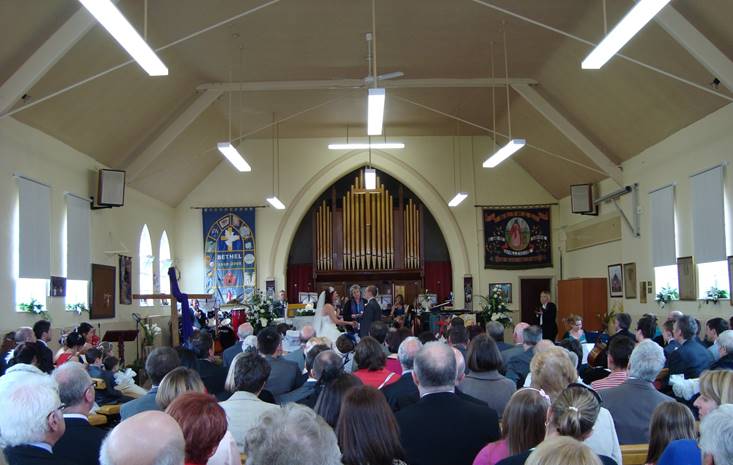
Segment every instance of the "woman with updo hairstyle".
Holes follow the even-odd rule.
[[[543,390],[551,399],[554,403],[569,385],[575,384],[578,378],[575,366],[566,350],[558,347],[552,347],[545,351],[535,354],[530,364],[532,387]],[[597,455],[609,457],[617,463],[622,461],[621,451],[613,420],[609,411],[605,408],[601,408],[594,418],[595,423],[592,427],[592,433],[584,441]],[[590,393],[597,395],[594,391],[584,387]]]
[[[59,366],[67,362],[75,357],[80,363],[85,364],[86,362],[80,355],[85,342],[84,338],[78,331],[74,330],[68,334],[65,339],[65,348],[56,361],[56,366]]]
[[[727,370],[709,370],[702,373],[699,382],[700,396],[694,401],[693,405],[698,408],[700,421],[709,413],[721,405],[726,404],[733,403],[733,371]]]
[[[530,450],[542,442],[546,434],[545,423],[550,403],[549,397],[543,392],[533,388],[522,388],[512,396],[503,412],[501,419],[502,438],[498,441],[490,443],[481,450],[473,461],[473,465],[494,465],[504,458]]]
[[[169,405],[165,412],[175,419],[181,428],[185,442],[185,465],[206,465],[211,463],[210,459],[215,453],[220,443],[227,432],[227,421],[225,412],[212,395],[194,392],[188,392],[182,394]]]
[[[685,405],[678,402],[671,401],[665,402],[657,406],[652,415],[650,422],[650,435],[649,446],[646,459],[646,465],[656,465],[665,449],[672,441],[681,440],[689,440],[694,442],[696,440],[695,427],[695,420],[689,408]]]

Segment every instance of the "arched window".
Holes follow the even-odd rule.
[[[170,294],[170,281],[168,277],[168,269],[172,263],[170,245],[166,231],[163,231],[160,242],[159,255],[159,266],[160,292],[163,294]],[[163,301],[165,305],[167,302]]]
[[[144,225],[140,236],[139,249],[139,290],[140,294],[152,294],[154,290],[153,282],[154,278],[153,264],[154,260],[150,235],[147,225]],[[143,306],[153,305],[153,300],[141,300],[140,303]]]

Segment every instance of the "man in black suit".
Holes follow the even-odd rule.
[[[540,297],[541,307],[536,311],[537,320],[536,324],[542,328],[542,338],[555,342],[558,331],[557,320],[557,307],[551,300],[551,295],[548,289],[541,292]]]
[[[366,292],[367,303],[364,312],[359,321],[359,335],[361,339],[369,335],[372,323],[376,321],[381,321],[382,313],[381,307],[376,300],[376,296],[378,295],[378,290],[376,286],[372,285],[367,287]]]
[[[238,337],[238,341],[234,344],[223,351],[222,356],[224,367],[228,368],[231,364],[236,355],[243,351],[243,341],[249,336],[253,334],[253,327],[248,321],[239,325],[237,332]]]
[[[680,345],[679,349],[673,352],[669,356],[669,369],[670,375],[679,374],[683,374],[686,379],[691,379],[698,378],[703,371],[709,368],[714,360],[711,353],[695,338],[698,329],[698,325],[695,319],[688,315],[684,315],[677,320],[674,324],[673,334],[675,339]]]
[[[353,284],[349,290],[350,297],[344,306],[343,311],[343,317],[344,321],[356,321],[364,312],[367,302],[361,295],[361,287],[357,284]],[[357,330],[350,326],[346,326],[347,332],[353,333]]]
[[[415,358],[413,376],[421,397],[417,403],[397,412],[396,416],[401,434],[401,441],[407,456],[407,462],[411,465],[471,465],[477,453],[487,444],[500,439],[500,434],[497,413],[491,408],[463,400],[455,394],[456,360],[451,347],[439,342],[429,342],[420,350]],[[471,425],[466,428],[457,428],[456,425]]]
[[[196,369],[200,376],[209,394],[216,396],[218,400],[222,401],[227,399],[228,395],[225,390],[225,385],[227,374],[227,369],[215,363],[214,358],[213,339],[208,332],[202,331],[192,341],[192,348],[198,360]]]
[[[65,422],[62,413],[63,405],[59,398],[57,384],[52,377],[40,374],[36,371],[24,370],[17,370],[0,377],[0,428],[3,438],[5,459],[8,465],[69,465],[74,463],[53,455],[53,447],[65,433]]]
[[[106,434],[105,430],[90,425],[87,416],[95,401],[94,385],[91,378],[84,367],[80,363],[71,361],[62,365],[53,372],[53,377],[59,385],[59,396],[62,403],[66,405],[63,413],[66,429],[64,434],[54,447],[54,456],[82,465],[98,465],[100,448]]]
[[[530,363],[534,355],[535,346],[542,340],[542,329],[537,326],[529,326],[523,330],[523,344],[524,352],[511,358],[506,364],[506,377],[516,383],[518,388],[522,387],[527,376],[530,370]]]
[[[38,320],[33,326],[33,331],[37,341],[40,342],[39,347],[41,354],[41,358],[38,362],[38,368],[42,371],[49,374],[53,371],[54,367],[52,350],[47,346],[51,339],[51,323],[46,320]]]
[[[396,412],[418,402],[420,398],[419,390],[412,377],[415,356],[423,346],[419,339],[411,336],[405,339],[400,345],[398,349],[398,357],[402,370],[402,375],[398,381],[385,387],[381,390],[393,411]]]
[[[259,352],[264,355],[271,368],[271,372],[264,388],[277,397],[294,390],[299,387],[300,375],[297,363],[284,359],[281,355],[281,336],[274,327],[269,327],[260,331],[257,337]]]
[[[324,345],[316,345],[309,352],[306,361],[306,365],[309,370],[309,376],[307,380],[303,385],[291,392],[284,395],[279,398],[279,403],[283,405],[290,402],[293,402],[314,408],[322,387],[329,379],[334,379],[343,372],[343,360],[338,354]]]

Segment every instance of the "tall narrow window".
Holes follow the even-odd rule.
[[[172,263],[170,245],[166,231],[163,231],[160,242],[159,255],[159,265],[160,287],[160,292],[163,294],[170,294],[170,281],[168,277],[168,269]],[[163,304],[167,304],[166,300]]]
[[[50,242],[51,190],[49,186],[27,178],[18,176],[17,181],[19,192],[19,208],[17,238],[18,273],[16,283],[16,305],[22,303],[26,304],[34,300],[45,307],[48,283],[50,272]]]
[[[675,209],[674,210],[675,190],[674,185],[669,185],[655,190],[649,193],[651,223],[650,227],[652,242],[652,261],[654,269],[655,293],[659,293],[664,288],[678,290],[678,281],[676,263],[676,256]]]
[[[709,291],[715,290],[729,292],[729,287],[726,257],[725,219],[723,178],[724,174],[723,165],[719,165],[691,176],[693,225],[694,256],[697,263],[698,281],[698,298],[706,298]]]
[[[152,294],[154,291],[153,278],[154,270],[153,265],[154,259],[150,234],[147,225],[144,225],[140,236],[139,251],[139,290],[140,294]],[[146,306],[153,305],[153,301],[149,299],[140,301],[142,306]]]
[[[68,310],[79,304],[88,308],[88,285],[91,262],[90,231],[91,229],[90,208],[89,200],[82,197],[67,193],[66,197],[67,213],[66,231],[67,279],[66,302]]]

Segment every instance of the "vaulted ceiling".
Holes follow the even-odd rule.
[[[16,118],[115,168],[130,168],[156,141],[213,83],[360,79],[367,75],[365,32],[371,31],[371,1],[367,0],[148,0],[148,42],[156,49],[222,22],[226,23],[170,46],[158,53],[171,72],[167,77],[149,77],[133,62],[38,103],[44,98],[130,60],[102,27],[96,24],[44,74],[9,111]],[[588,44],[532,23],[528,19],[595,43],[603,37],[603,0],[376,0],[378,73],[403,71],[403,80],[490,78],[492,42],[497,78],[504,75],[503,33],[506,29],[510,78],[532,80],[532,88],[614,166],[733,100],[733,94],[723,85],[712,89],[713,74],[656,22],[649,23],[621,52],[645,65],[616,57],[599,71],[582,71],[579,64],[591,48]],[[280,124],[280,137],[342,137],[349,126],[353,135],[364,134],[365,93],[362,87],[303,90],[268,90],[265,83],[259,89],[232,93],[234,133],[270,138],[270,122],[313,108]],[[211,148],[227,133],[229,100],[226,92],[203,110],[132,178],[131,185],[174,206],[222,160]],[[384,125],[390,135],[455,135],[457,122],[440,111],[474,124],[460,124],[460,134],[486,134],[491,125],[492,91],[487,87],[397,87],[389,90]],[[530,102],[512,89],[510,93],[512,134],[526,138],[531,146],[516,155],[516,160],[555,197],[566,196],[570,184],[600,181],[608,171],[543,116]],[[47,39],[82,7],[76,0],[33,1],[3,0],[0,4],[0,83],[6,82]],[[732,3],[728,0],[676,0],[670,5],[727,57],[733,57]],[[119,0],[118,7],[133,24],[143,29],[144,1]],[[632,0],[605,1],[610,28],[634,5]],[[505,90],[496,88],[497,132],[507,133]],[[178,181],[174,189],[144,173],[161,173]]]

